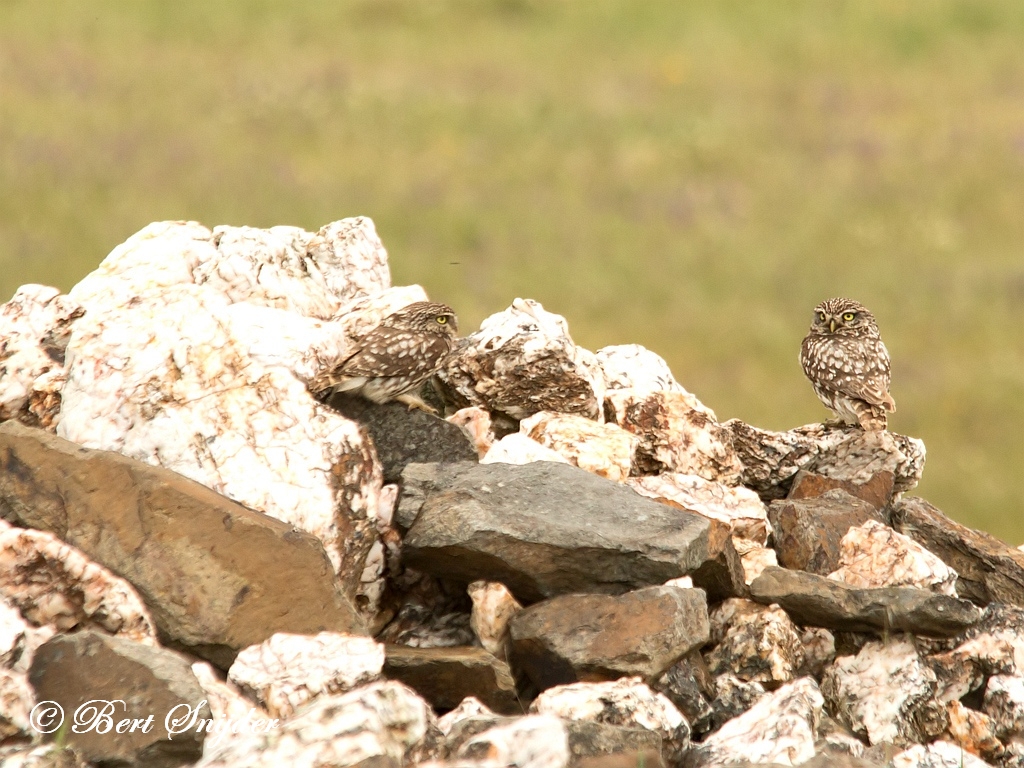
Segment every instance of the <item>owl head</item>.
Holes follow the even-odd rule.
[[[822,302],[815,307],[810,332],[817,335],[857,336],[878,335],[878,330],[875,318],[867,308],[852,299],[837,297]]]
[[[385,319],[381,325],[401,330],[438,335],[453,339],[457,336],[458,328],[457,316],[452,308],[445,304],[433,302],[415,302],[397,311]]]

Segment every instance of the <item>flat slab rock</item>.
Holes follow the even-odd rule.
[[[400,403],[377,404],[360,397],[336,394],[328,401],[331,407],[346,417],[360,424],[369,434],[382,467],[384,483],[394,483],[400,481],[402,472],[409,463],[477,461],[477,453],[464,431],[457,425],[417,409],[411,409]]]
[[[766,605],[779,604],[798,624],[844,631],[871,632],[905,631],[933,637],[953,637],[980,620],[982,612],[968,601],[911,587],[857,588],[836,580],[805,572],[769,566],[751,583],[751,598]]]
[[[468,696],[472,696],[496,712],[507,713],[522,713],[522,707],[517,698],[515,682],[507,663],[499,659],[484,649],[470,646],[421,648],[396,645],[387,645],[383,674],[388,678],[400,681],[416,691],[440,711],[452,709]]]
[[[647,500],[625,487],[572,466],[547,462],[535,462],[523,465],[492,464],[410,465],[402,476],[404,485],[397,512],[398,525],[409,528],[404,544],[404,560],[411,567],[443,577],[468,582],[483,579],[502,582],[523,602],[574,592],[616,594],[683,576],[699,568],[709,557],[709,520]]]
[[[0,514],[23,525],[49,531],[81,550],[91,559],[131,582],[144,600],[161,635],[226,669],[239,649],[262,641],[275,632],[313,633],[326,630],[365,635],[364,623],[347,597],[340,590],[331,564],[319,540],[282,522],[246,508],[178,474],[110,452],[85,449],[49,433],[10,421],[0,425]]]
[[[207,719],[211,717],[204,693],[185,658],[169,650],[88,630],[77,633],[56,636],[37,650],[29,675],[38,701],[55,701],[63,710],[65,723],[80,724],[79,732],[68,726],[63,732],[69,744],[79,750],[90,761],[153,768],[167,768],[198,760],[206,734],[190,728],[173,734],[167,730],[165,718],[173,709],[176,717],[188,710],[198,710],[198,716]],[[103,719],[108,716],[114,725],[125,719],[143,721],[151,716],[152,720],[146,732],[141,724],[132,730],[128,726],[120,733],[113,727],[104,733]],[[83,707],[87,702],[101,701],[99,706]],[[96,727],[83,727],[86,722]]]
[[[832,428],[816,423],[784,432],[775,432],[756,428],[734,418],[721,426],[731,435],[731,442],[741,464],[740,483],[756,491],[766,500],[782,498],[788,494],[796,474],[801,470],[815,473],[829,478],[863,484],[880,472],[890,472],[894,475],[893,493],[901,494],[916,486],[923,472],[926,450],[921,440],[889,432],[866,432],[858,428]]]
[[[950,519],[926,501],[917,497],[909,497],[895,505],[893,511],[893,527],[922,545],[958,573],[957,593],[981,606],[993,602],[1024,606],[1024,552],[1014,548],[986,533],[968,528]]]
[[[565,595],[540,602],[517,613],[510,623],[511,653],[517,668],[522,669],[539,689],[581,681],[610,680],[626,675],[634,675],[650,679],[658,677],[685,654],[707,642],[709,635],[707,603],[703,590],[664,586],[642,588],[619,596],[597,595]]]

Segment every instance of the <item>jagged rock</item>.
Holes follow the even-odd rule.
[[[1024,671],[1019,671],[1015,676],[995,675],[989,678],[984,695],[983,705],[984,711],[991,719],[995,727],[995,735],[1003,740],[1020,739],[1024,733]]]
[[[774,548],[762,546],[748,540],[734,537],[733,544],[735,549],[740,558],[744,582],[749,586],[767,567],[778,567],[777,553]],[[732,596],[746,596],[749,590],[745,590],[742,595],[738,594]]]
[[[382,482],[372,451],[356,425],[315,400],[305,385],[350,352],[353,333],[403,305],[426,296],[418,286],[389,290],[385,254],[368,219],[352,219],[330,225],[315,235],[290,226],[271,229],[221,228],[211,231],[195,223],[168,222],[151,225],[114,250],[101,266],[75,287],[69,296],[85,308],[67,347],[67,382],[63,389],[59,434],[87,447],[111,450],[174,470],[256,510],[270,514],[319,537],[344,580],[357,579],[373,539],[368,520]]]
[[[606,392],[610,393],[625,390],[639,397],[658,391],[687,392],[675,379],[666,361],[655,353],[638,344],[607,346],[598,350],[595,354],[602,373]]]
[[[17,608],[10,603],[5,596],[0,595],[0,668],[23,672],[27,669],[36,648],[56,632],[52,626],[37,628],[28,623]]]
[[[716,695],[711,704],[710,730],[713,731],[747,711],[766,694],[766,689],[761,683],[745,681],[730,673],[724,673],[715,678]]]
[[[401,473],[409,463],[478,461],[477,453],[461,428],[445,420],[397,402],[380,405],[361,398],[338,393],[329,399],[330,406],[346,417],[358,423],[366,429],[372,441],[381,464],[385,483],[397,483],[401,478]]]
[[[470,625],[481,644],[490,653],[503,658],[509,623],[515,614],[523,608],[504,585],[496,582],[476,581],[468,585],[467,591],[473,603]]]
[[[801,634],[801,643],[804,653],[804,661],[797,671],[798,676],[807,676],[819,678],[825,667],[833,661],[836,655],[835,637],[829,630],[819,627],[804,627]]]
[[[131,584],[91,561],[81,552],[47,532],[13,527],[0,520],[0,595],[19,609],[22,615],[36,626],[51,626],[59,632],[76,628],[95,627],[112,634],[151,644],[155,642],[156,634],[149,612]]]
[[[241,732],[223,740],[207,752],[194,768],[250,768],[254,766],[292,766],[296,768],[331,768],[335,766],[375,766],[379,768],[396,768],[414,762],[421,744],[434,727],[434,716],[426,702],[400,682],[382,681],[358,688],[346,694],[319,697],[300,709],[294,716],[276,727],[258,732]]]
[[[442,735],[447,736],[461,723],[472,719],[481,719],[488,718],[495,722],[503,719],[474,697],[468,696],[455,708],[437,719],[437,727]]]
[[[36,701],[26,673],[0,667],[0,743],[17,740],[13,737],[27,738],[34,734],[33,723],[30,719]]]
[[[704,563],[690,574],[693,584],[705,590],[711,603],[729,598],[747,595],[746,575],[743,561],[737,549],[737,545],[741,546],[748,541],[732,535],[728,525],[717,520],[709,520],[710,528],[708,539],[708,556]]]
[[[887,509],[893,494],[895,475],[890,471],[881,471],[874,474],[867,480],[862,482],[835,479],[804,470],[800,470],[795,475],[787,498],[794,500],[819,497],[832,490],[841,490],[854,497],[867,502],[880,512]]]
[[[918,744],[893,756],[890,765],[894,768],[992,768],[990,764],[964,750],[962,747],[945,741],[937,741],[927,745]]]
[[[587,721],[578,720],[566,722],[572,764],[578,766],[584,759],[615,755],[627,756],[642,753],[656,757],[656,763],[661,761],[662,738],[657,732],[643,728],[635,727],[631,728]]]
[[[614,424],[602,424],[582,416],[547,412],[540,412],[523,420],[520,425],[522,433],[533,440],[565,457],[572,465],[617,482],[625,481],[630,475],[637,438]]]
[[[957,573],[949,568],[937,557],[911,539],[875,520],[869,520],[862,525],[850,529],[841,541],[839,566],[829,577],[862,588],[890,586],[913,586],[956,597]]]
[[[195,712],[202,720],[212,717],[202,691],[185,658],[171,651],[90,630],[55,636],[37,650],[28,676],[39,702],[52,701],[62,708],[64,722],[80,726],[63,729],[64,738],[90,761],[154,768],[177,766],[200,758],[205,735],[198,728],[184,727],[172,733],[167,728],[167,715],[173,712],[183,726],[188,724],[188,713]],[[122,728],[119,724],[126,720],[131,722]]]
[[[510,632],[512,656],[517,668],[522,669],[539,689],[580,681],[606,680],[631,675],[654,680],[685,654],[705,644],[709,636],[706,596],[702,590],[657,586],[632,591],[620,596],[596,595],[565,595],[540,602],[517,613],[511,621]]]
[[[274,720],[268,712],[240,692],[234,684],[223,679],[213,666],[206,662],[198,661],[191,664],[191,670],[204,693],[214,720],[241,722],[247,719],[268,722]]]
[[[45,432],[6,421],[0,428],[0,513],[25,525],[53,532],[97,562],[130,581],[143,597],[161,634],[226,669],[239,649],[260,642],[276,631],[315,632],[326,630],[363,633],[363,622],[335,582],[333,570],[319,541],[281,522],[248,509],[184,477],[113,453],[86,449]]]
[[[583,720],[630,728],[640,727],[657,732],[662,737],[664,752],[670,763],[679,760],[689,747],[690,729],[685,719],[666,697],[652,690],[637,678],[624,678],[614,682],[580,683],[554,687],[540,694],[530,706],[530,713],[550,714],[571,721]]]
[[[946,710],[948,723],[946,731],[940,736],[940,740],[957,744],[969,752],[990,762],[1002,763],[1006,755],[1006,750],[997,737],[997,731],[994,721],[986,714],[966,707],[959,701],[946,702]],[[1020,726],[1024,730],[1024,721]]]
[[[920,481],[925,459],[925,447],[922,441],[886,431],[880,432],[866,432],[857,427],[832,428],[819,424],[812,424],[785,432],[773,432],[756,428],[734,418],[723,425],[723,431],[729,435],[742,467],[740,483],[757,491],[764,500],[783,498],[789,492],[794,476],[801,469],[835,479],[864,484],[879,472],[890,471],[894,476],[894,494],[901,494],[914,487]]]
[[[969,637],[952,650],[931,654],[928,661],[936,675],[938,684],[936,698],[943,703],[957,701],[977,690],[993,675],[1012,674],[1015,668],[1013,644],[996,633],[986,631],[976,632],[979,625],[985,622],[984,615],[982,622],[966,632]]]
[[[784,611],[776,606],[763,606],[749,600],[734,598],[723,602],[711,612],[711,637],[714,647],[705,657],[710,668],[714,674],[731,673],[744,680],[772,684],[785,683],[795,678],[797,670],[804,664],[804,654],[799,630]]]
[[[968,528],[953,521],[923,499],[910,497],[893,506],[893,525],[896,530],[912,538],[941,559],[958,574],[957,591],[963,597],[981,605],[996,602],[1024,606],[1024,552],[1013,548],[986,533]]]
[[[565,456],[541,444],[522,433],[514,433],[505,436],[494,443],[480,461],[481,464],[501,463],[508,464],[525,464],[538,461],[543,461],[568,464],[572,463]]]
[[[385,658],[384,646],[369,638],[324,632],[314,636],[276,633],[262,643],[241,650],[228,672],[228,679],[265,707],[272,716],[284,719],[290,717],[298,707],[316,696],[340,694],[380,678]]]
[[[515,682],[507,663],[483,649],[475,647],[454,647],[414,648],[388,644],[384,669],[385,676],[402,682],[415,690],[437,709],[442,711],[454,708],[468,695],[476,698],[494,711],[505,713],[523,712],[517,696]]]
[[[66,347],[74,322],[85,313],[78,303],[61,294],[57,289],[30,283],[19,288],[9,302],[0,306],[0,422],[15,418],[29,426],[52,427],[59,413],[61,402],[60,393],[66,380],[64,368]]]
[[[885,643],[873,642],[866,644],[856,656],[841,656],[824,672],[821,688],[831,711],[856,734],[866,737],[870,744],[889,742],[899,746],[929,741],[946,728],[945,708],[934,698],[937,686],[935,674],[920,656],[913,644],[905,639]]]
[[[766,507],[755,493],[746,488],[729,486],[693,475],[671,473],[632,478],[626,483],[640,494],[728,525],[732,535],[765,545],[770,530]]]
[[[594,354],[574,345],[564,318],[546,311],[537,301],[517,298],[508,309],[485,318],[478,331],[468,336],[439,374],[457,407],[478,406],[503,413],[518,421],[540,411],[576,414],[595,419],[599,417],[604,394],[603,375]]]
[[[694,747],[686,756],[684,764],[687,768],[733,763],[748,759],[756,763],[778,762],[787,765],[800,765],[814,756],[817,731],[824,701],[822,695],[813,679],[804,677],[796,680],[763,697],[747,711],[726,723],[701,744]]]
[[[778,604],[801,625],[824,627],[833,630],[858,632],[903,631],[938,637],[953,636],[977,622],[982,613],[967,601],[911,587],[893,587],[870,589],[859,589],[838,581],[805,572],[769,567],[750,586],[752,599],[767,605]]]
[[[703,734],[710,730],[712,713],[711,702],[716,696],[716,681],[700,653],[695,651],[688,654],[671,666],[652,686],[657,691],[665,695],[686,718],[694,734]]]
[[[485,409],[478,406],[470,406],[459,410],[446,417],[447,421],[459,427],[470,441],[477,453],[478,458],[482,459],[487,453],[497,439],[489,412]]]
[[[558,718],[543,714],[517,718],[510,722],[492,727],[474,736],[461,745],[456,756],[461,759],[480,760],[491,766],[515,766],[519,768],[564,768],[568,765],[570,754],[566,727]]]
[[[880,514],[871,504],[837,489],[812,498],[777,500],[770,503],[768,514],[774,534],[774,546],[780,565],[787,568],[807,571],[825,576],[840,567],[840,543],[851,527],[859,526],[868,520],[883,520]]]
[[[610,392],[605,402],[606,418],[639,438],[636,450],[636,470],[642,474],[677,473],[695,475],[708,480],[736,485],[741,468],[727,429],[717,423],[714,413],[703,407],[694,407],[695,398],[684,392],[654,392],[638,399],[630,391]]]
[[[467,582],[482,578],[501,581],[521,600],[532,601],[569,592],[619,593],[689,574],[707,560],[709,521],[643,498],[627,488],[574,467],[544,461],[522,465],[410,465],[403,476],[404,486],[397,514],[399,525],[410,526],[404,544],[405,562],[413,568]]]

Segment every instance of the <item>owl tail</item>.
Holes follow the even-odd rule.
[[[857,416],[861,428],[867,431],[883,431],[887,429],[887,421],[886,408],[883,406],[877,406],[869,404],[863,401],[854,401],[853,408]],[[891,396],[888,402],[892,402]],[[894,403],[892,410],[895,408]]]

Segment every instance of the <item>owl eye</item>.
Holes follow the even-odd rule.
[[[816,315],[816,319],[818,323],[824,323],[825,319],[825,313],[821,312],[817,312]]]
[[[846,322],[850,322],[854,320],[857,315],[853,312],[847,312],[842,315],[842,319]]]
[[[447,316],[441,315],[443,316],[438,316],[436,317],[436,321],[437,323],[442,325],[447,324],[448,320]]]

